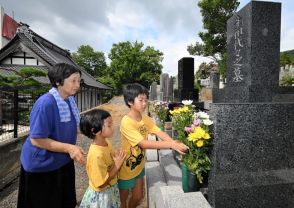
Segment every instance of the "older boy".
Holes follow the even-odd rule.
[[[126,153],[126,159],[123,164],[119,173],[119,180],[118,182],[120,191],[121,205],[122,208],[135,208],[140,202],[143,197],[143,178],[145,174],[144,165],[145,167],[145,149],[167,149],[171,148],[177,151],[181,154],[185,154],[188,149],[188,147],[182,143],[174,141],[168,134],[160,130],[148,116],[144,114],[145,111],[148,104],[148,97],[149,93],[147,89],[140,84],[134,83],[135,84],[130,84],[125,87],[123,92],[125,103],[130,109],[129,113],[122,118],[120,130],[122,138],[122,148]],[[147,140],[148,134],[154,134],[164,141],[151,141]],[[130,189],[132,193],[131,199],[127,202]]]

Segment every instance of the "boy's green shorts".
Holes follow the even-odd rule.
[[[141,173],[137,176],[134,178],[127,180],[123,180],[119,179],[118,181],[118,185],[119,189],[125,189],[123,190],[131,189],[135,187],[136,180],[144,177],[145,175],[145,169],[143,169]]]

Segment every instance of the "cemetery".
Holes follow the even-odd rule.
[[[146,150],[146,181],[147,203],[149,208],[190,208],[194,207],[205,208],[294,208],[294,154],[293,150],[294,146],[293,138],[294,134],[294,87],[281,86],[280,75],[287,73],[294,73],[294,66],[287,66],[280,70],[281,3],[257,1],[251,1],[231,17],[227,23],[227,74],[225,82],[220,81],[220,74],[212,71],[208,80],[203,80],[204,93],[195,88],[195,77],[194,57],[182,57],[178,62],[178,77],[173,77],[166,73],[160,74],[160,83],[154,82],[150,85],[149,97],[148,114],[159,127],[175,139],[181,141],[190,147],[187,155],[181,156],[173,150]],[[8,157],[3,151],[20,151],[21,143],[19,138],[16,142],[9,142],[9,146],[0,146],[1,164],[5,161],[12,161],[1,167],[0,177],[4,178],[5,174],[4,170],[10,172],[8,166],[14,169],[20,164],[14,162],[19,155]],[[149,140],[159,140],[153,135],[149,135]]]

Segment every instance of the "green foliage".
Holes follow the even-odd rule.
[[[285,67],[287,65],[293,65],[294,63],[294,58],[293,51],[285,51],[280,53],[280,65],[281,67]],[[281,86],[292,86],[294,83],[294,76],[287,73],[283,76],[281,80]]]
[[[195,89],[198,89],[199,93],[201,91],[202,87],[200,84],[200,79],[195,77],[194,82]]]
[[[223,53],[225,54],[222,54],[221,60],[220,58],[217,62],[218,66],[219,74],[223,76],[226,74],[227,62],[227,53]]]
[[[293,55],[287,51],[283,52],[280,54],[280,66],[286,67],[284,66],[289,65],[294,64],[294,55]]]
[[[110,74],[105,73],[104,75],[97,77],[96,76],[96,80],[104,84],[113,88],[115,88],[115,84],[116,84],[115,80],[110,76],[108,75]]]
[[[107,76],[112,78],[115,86],[111,85],[115,88],[117,93],[119,94],[121,93],[123,84],[137,82],[148,88],[151,84],[154,81],[158,82],[160,77],[162,67],[161,63],[163,59],[163,53],[158,50],[156,50],[152,47],[148,46],[144,48],[144,43],[135,41],[137,42],[132,43],[128,41],[124,42],[120,42],[113,45],[110,52],[108,56],[111,61],[111,63],[107,71]]]
[[[19,71],[11,69],[6,69],[13,72],[15,74],[8,76],[4,76],[0,74],[0,85],[6,87],[4,86],[9,87],[18,88],[22,87],[22,89],[20,90],[24,91],[29,87],[34,87],[39,89],[43,88],[43,85],[41,83],[34,79],[34,77],[45,77],[46,75],[46,73],[40,70],[32,68],[33,67],[23,67],[25,68],[21,68]]]
[[[90,74],[95,77],[103,76],[105,73],[107,66],[104,54],[103,52],[95,51],[94,50],[91,46],[87,45],[82,45],[78,48],[77,52],[72,53],[72,57],[76,63],[80,66]]]
[[[294,83],[294,77],[288,74],[286,74],[281,80],[281,85],[284,86],[292,86]]]
[[[24,125],[29,125],[30,119],[30,113],[31,109],[28,111],[20,112],[19,115],[19,124]]]
[[[183,156],[183,163],[185,163],[188,169],[197,176],[198,181],[201,183],[203,183],[203,175],[208,172],[211,168],[212,163],[209,157],[209,153],[211,148],[210,146],[204,146],[206,147],[198,148],[190,148],[188,152],[188,153]],[[185,144],[189,146],[189,147],[194,146],[193,143],[193,142],[186,141]]]
[[[202,62],[204,63],[201,63],[198,70],[195,75],[195,78],[194,83],[196,87],[196,89],[199,89],[199,91],[201,90],[200,79],[205,79],[209,78],[210,74],[212,71],[216,71],[218,69],[217,65],[213,62],[208,63],[208,65],[206,62]]]
[[[234,13],[237,9],[239,5],[239,0],[200,0],[198,3],[202,16],[203,26],[205,31],[201,32],[198,34],[202,41],[202,43],[196,42],[194,45],[192,44],[187,47],[188,52],[192,55],[196,55],[208,57],[212,58],[216,63],[219,60],[226,60],[225,55],[227,46],[226,45],[226,25],[227,21]],[[221,74],[225,73],[225,66],[226,62],[222,61],[222,67],[220,71]]]
[[[205,79],[209,78],[211,72],[216,70],[217,67],[215,63],[213,62],[208,63],[208,65],[206,62],[202,62],[204,63],[201,63],[197,72],[196,71],[196,76],[194,76],[200,79]]]

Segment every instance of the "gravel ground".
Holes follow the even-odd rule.
[[[113,118],[114,122],[114,129],[115,129],[112,141],[114,147],[117,148],[120,146],[120,138],[119,127],[121,119],[129,110],[125,104],[122,96],[114,97],[107,103],[97,107],[98,108],[102,108],[110,112]],[[18,190],[18,178],[10,184],[10,185],[0,192],[0,208],[15,208],[16,206]],[[86,172],[84,167],[77,163],[75,164],[76,176],[76,190],[78,205],[82,198],[84,193],[88,186],[88,180]],[[91,140],[79,134],[77,144],[81,146],[84,150],[88,150]],[[145,197],[139,208],[147,208],[147,201]]]

